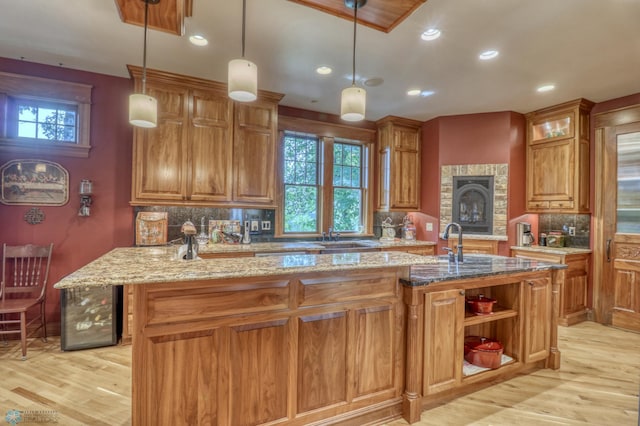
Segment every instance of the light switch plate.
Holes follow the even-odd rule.
[[[575,234],[576,228],[574,227],[569,227],[569,236],[575,236]]]
[[[433,231],[433,223],[429,222],[427,222],[426,225],[426,231],[430,232]]]

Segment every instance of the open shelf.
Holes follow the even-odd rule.
[[[496,369],[481,367],[474,365],[465,360],[463,363],[463,377],[469,377],[485,372],[498,370],[498,369],[516,362],[514,358],[508,355],[504,354],[503,353],[501,361],[501,366]]]
[[[467,311],[465,314],[464,325],[466,326],[480,324],[493,321],[514,317],[518,315],[518,311],[511,309],[505,308],[500,306],[496,306],[491,314],[479,315]]]

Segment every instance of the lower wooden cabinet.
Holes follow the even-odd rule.
[[[463,253],[468,254],[483,254],[498,255],[498,240],[493,240],[466,238],[463,237]],[[452,249],[457,250],[458,242],[457,238],[451,237],[448,240],[448,247]]]
[[[533,279],[525,280],[524,289],[524,312],[525,316],[524,321],[524,362],[528,363],[543,360],[549,356],[550,350],[550,336],[551,328],[547,326],[548,320],[551,316],[551,284],[549,278],[539,278]]]
[[[552,315],[552,280],[550,271],[541,271],[437,283],[405,290],[405,303],[409,312],[407,325],[408,335],[407,348],[417,347],[423,357],[407,354],[407,373],[404,418],[411,423],[418,420],[421,409],[468,391],[472,386],[503,379],[536,366],[558,369],[561,364],[557,347],[557,335],[553,331],[557,325]],[[484,337],[500,342],[504,348],[500,367],[494,369],[480,368],[465,361],[464,339],[470,336]],[[465,307],[466,298],[481,295],[497,300],[492,313],[483,315],[475,314]]]
[[[318,273],[295,277],[290,275],[133,286],[136,321],[134,328],[132,425],[159,424],[188,425],[204,424],[236,425],[279,424],[296,425],[319,424],[326,418],[336,422],[348,420],[355,424],[367,424],[370,419],[399,416],[404,382],[404,310],[397,270],[389,268],[345,273]]]
[[[569,326],[583,321],[587,319],[589,311],[588,304],[588,291],[590,271],[590,253],[581,253],[561,254],[549,252],[544,252],[523,248],[512,248],[511,252],[513,257],[537,260],[552,263],[560,263],[565,264],[569,267],[564,270],[558,270],[556,273],[556,281],[559,288],[559,301],[558,324],[564,326]]]

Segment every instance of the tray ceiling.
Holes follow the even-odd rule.
[[[368,0],[365,6],[358,10],[358,22],[374,29],[388,33],[410,15],[416,9],[426,2],[426,0]],[[344,3],[344,0],[289,0],[289,1],[317,9],[335,16],[341,17],[349,20],[353,20],[353,9],[347,8]]]

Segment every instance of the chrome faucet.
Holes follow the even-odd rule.
[[[442,238],[444,240],[448,240],[449,236],[449,231],[452,226],[457,227],[458,233],[457,257],[457,263],[463,263],[463,246],[462,241],[463,233],[461,225],[452,221],[451,223],[447,224],[443,233]]]
[[[340,236],[340,233],[334,233],[332,227],[329,227],[328,230],[328,235],[329,241],[338,241]]]

